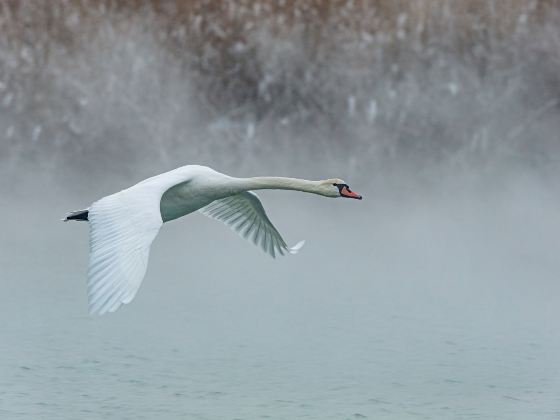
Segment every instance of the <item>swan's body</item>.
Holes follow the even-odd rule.
[[[221,221],[242,235],[250,239],[273,257],[278,254],[295,253],[303,246],[303,241],[290,248],[270,221],[257,196],[250,191],[261,189],[279,189],[303,191],[330,197],[362,198],[351,190],[343,181],[336,179],[321,181],[310,181],[291,178],[271,177],[237,178],[231,177],[204,166],[189,165],[147,179],[127,189],[105,197],[93,203],[89,209],[70,213],[64,220],[84,220],[90,222],[90,256],[88,276],[88,292],[90,313],[112,312],[133,299],[145,275],[151,244],[157,235],[163,223],[179,218],[198,210],[210,217]]]

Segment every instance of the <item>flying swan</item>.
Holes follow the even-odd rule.
[[[273,257],[287,253],[294,254],[303,246],[304,240],[289,248],[268,217],[258,197],[252,190],[269,189],[294,190],[330,197],[343,197],[357,199],[363,198],[351,190],[345,182],[339,179],[316,181],[279,177],[236,178],[218,172],[208,167],[195,165],[188,165],[147,179],[131,187],[96,201],[88,209],[70,212],[63,221],[90,221],[90,251],[87,287],[90,314],[116,311],[121,305],[130,303],[136,294],[146,273],[150,248],[163,223],[179,218],[198,210],[204,215],[222,222],[241,235],[250,239]]]

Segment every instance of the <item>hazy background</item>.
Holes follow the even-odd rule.
[[[249,419],[560,419],[560,199],[560,2],[555,0],[279,1],[213,1],[0,0],[0,417],[39,419]],[[58,222],[68,212],[147,177],[189,163],[206,164],[231,175],[283,175],[310,178],[341,177],[366,198],[361,203],[278,191],[260,194],[269,215],[289,243],[306,238],[307,244],[298,256],[273,260],[217,223],[197,214],[165,226],[155,242],[146,279],[134,303],[104,317],[88,317],[85,287],[88,225]]]

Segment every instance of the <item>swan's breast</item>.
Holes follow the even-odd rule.
[[[222,198],[231,194],[230,188],[226,185],[227,181],[221,177],[206,176],[205,178],[197,177],[182,183],[180,183],[170,188],[163,193],[160,203],[160,211],[163,222],[170,221],[189,214],[200,209],[215,200]]]

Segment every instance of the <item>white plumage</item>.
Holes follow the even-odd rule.
[[[129,303],[134,297],[140,286],[146,272],[151,244],[157,235],[163,223],[159,210],[159,203],[149,193],[145,193],[140,189],[129,189],[101,199],[93,204],[89,210],[90,234],[90,254],[88,276],[88,296],[90,313],[102,313],[115,311],[122,304]]]
[[[249,190],[262,189],[280,189],[304,191],[330,197],[346,196],[350,198],[362,198],[349,190],[344,182],[338,179],[331,179],[323,181],[309,181],[290,178],[273,177],[235,178],[225,175],[203,166],[189,165],[148,179],[120,192],[105,197],[93,203],[89,209],[70,213],[65,220],[87,220],[90,224],[90,254],[88,276],[88,296],[90,313],[100,313],[113,312],[134,298],[146,273],[151,245],[164,222],[176,219],[197,210],[207,216],[224,223],[237,233],[253,242],[273,257],[287,253],[295,254],[303,246],[304,240],[289,248],[268,217],[257,195]]]
[[[245,238],[250,240],[274,258],[278,252],[282,256],[286,252],[294,254],[302,247],[305,241],[301,241],[293,247],[289,248],[280,234],[269,219],[257,195],[253,192],[247,191],[232,196],[217,200],[199,210],[201,213],[214,219],[223,222],[233,230]]]

